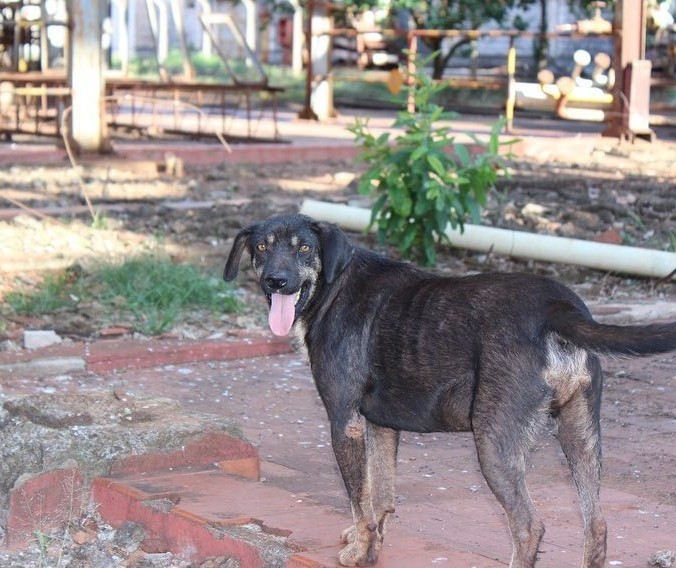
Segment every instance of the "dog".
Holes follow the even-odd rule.
[[[601,461],[600,414],[602,375],[598,354],[607,352],[631,357],[676,350],[676,323],[629,326],[604,325],[594,321],[582,300],[570,289],[547,277],[517,273],[478,274],[460,277],[442,277],[354,245],[339,227],[296,214],[282,214],[243,228],[236,236],[225,265],[224,280],[235,280],[242,254],[247,249],[261,289],[270,305],[269,325],[275,335],[293,335],[296,347],[305,353],[330,422],[333,448],[352,509],[353,526],[343,532],[339,562],[346,566],[375,565],[384,539],[387,518],[394,510],[395,465],[400,432],[472,431],[483,476],[505,512],[514,544],[510,567],[534,567],[544,528],[528,494],[525,478],[527,452],[550,415],[558,425],[558,438],[568,462],[580,498],[584,527],[583,567],[596,568],[605,565],[607,527],[599,503]]]

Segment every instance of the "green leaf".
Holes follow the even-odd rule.
[[[415,223],[411,223],[405,231],[402,239],[399,246],[400,253],[405,253],[410,249],[418,235],[419,228]]]
[[[424,217],[433,207],[435,201],[428,199],[418,199],[416,202],[412,212],[413,216],[417,218]]]
[[[492,154],[497,154],[499,151],[499,138],[497,134],[491,134],[489,141],[488,147],[488,151]]]
[[[428,265],[432,266],[436,264],[436,259],[435,244],[433,236],[431,232],[425,232],[423,238],[423,245],[425,257]]]
[[[443,178],[447,173],[447,171],[442,162],[436,154],[428,154],[426,158],[428,163],[432,168],[433,171]]]
[[[373,203],[371,210],[371,216],[367,231],[371,229],[376,220],[383,209],[387,201],[387,195],[383,194]]]
[[[375,143],[378,145],[384,145],[389,143],[389,135],[391,135],[387,132],[383,132],[376,140],[375,138]]]
[[[445,211],[447,210],[446,204],[446,201],[443,196],[440,193],[436,200],[435,207],[438,212]],[[447,212],[446,215],[447,217]]]
[[[389,192],[388,192],[391,205],[393,210],[397,216],[403,217],[407,217],[410,215],[412,206],[412,201],[407,190],[404,186],[391,186]]]
[[[459,160],[462,166],[468,166],[471,160],[469,152],[467,146],[463,144],[455,144],[454,149],[455,153]]]
[[[429,149],[425,146],[420,146],[417,148],[411,153],[410,158],[410,162],[415,162],[425,155],[428,150]]]
[[[480,210],[477,203],[472,199],[468,199],[466,205],[470,215],[471,220],[475,224],[479,224],[481,221],[481,217]]]

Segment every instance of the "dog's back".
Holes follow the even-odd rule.
[[[421,271],[410,265],[385,259],[369,251],[358,248],[351,263],[334,285],[339,294],[322,305],[333,336],[339,330],[340,342],[353,357],[363,357],[365,384],[353,386],[364,392],[360,409],[370,421],[396,429],[422,432],[468,430],[472,428],[472,412],[479,381],[483,381],[482,388],[492,391],[511,388],[511,378],[487,369],[520,369],[519,381],[532,383],[534,390],[552,389],[551,397],[559,405],[569,398],[570,383],[565,385],[566,394],[556,392],[563,380],[546,382],[553,359],[567,358],[569,367],[579,366],[578,375],[583,374],[588,361],[583,351],[640,355],[676,349],[676,324],[637,326],[609,326],[595,322],[582,300],[568,288],[546,277],[516,273],[481,274],[464,277],[441,277]],[[316,344],[326,345],[326,338],[315,338]],[[337,345],[335,337],[329,344]]]

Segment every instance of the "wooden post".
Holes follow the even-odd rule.
[[[117,0],[118,18],[118,22],[119,22],[117,30],[118,36],[118,54],[120,58],[122,76],[127,77],[129,73],[129,65],[130,49],[129,38],[130,34],[129,17],[129,9],[128,0]]]
[[[645,3],[638,0],[618,0],[615,6],[613,29],[614,33],[614,49],[613,66],[616,76],[616,80],[613,90],[613,104],[607,126],[602,135],[619,138],[632,137],[636,134],[630,130],[631,116],[631,109],[638,107],[643,107],[649,104],[649,84],[642,89],[632,89],[630,85],[631,73],[630,67],[635,63],[645,58]]]
[[[312,21],[314,10],[314,0],[308,0],[305,16],[305,42],[307,53],[304,107],[299,113],[299,118],[310,120],[317,120],[317,116],[313,110],[311,102],[312,96],[313,72],[312,39]]]
[[[302,74],[303,64],[303,45],[304,41],[303,24],[304,11],[298,0],[291,0],[291,3],[294,8],[293,21],[292,50],[291,63],[293,76],[299,76]]]
[[[183,4],[177,0],[170,0],[170,7],[178,38],[179,46],[181,52],[182,58],[183,73],[188,80],[193,80],[195,77],[195,72],[191,61],[186,39],[183,12]]]
[[[245,10],[245,40],[252,52],[258,55],[260,54],[260,46],[259,21],[256,2],[253,0],[241,0]],[[246,59],[246,65],[253,68],[254,64],[252,58],[248,57]]]
[[[79,152],[101,153],[110,149],[106,137],[106,128],[104,98],[105,81],[103,72],[104,64],[104,54],[101,46],[103,6],[100,0],[68,0],[68,11],[71,24],[71,33],[68,52],[68,83],[71,90],[72,108],[70,115],[70,126],[69,130],[75,150]]]
[[[331,45],[332,39],[329,33],[332,27],[329,13],[325,2],[320,2],[315,5],[312,17],[312,32],[310,40],[312,44],[312,61],[313,79],[311,104],[314,112],[319,120],[326,120],[335,116],[335,111],[333,103],[333,79],[331,75]]]

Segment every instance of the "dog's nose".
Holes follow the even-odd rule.
[[[269,289],[273,291],[277,291],[283,289],[287,285],[288,281],[288,277],[284,275],[275,274],[275,275],[268,276],[265,278],[265,282]]]

